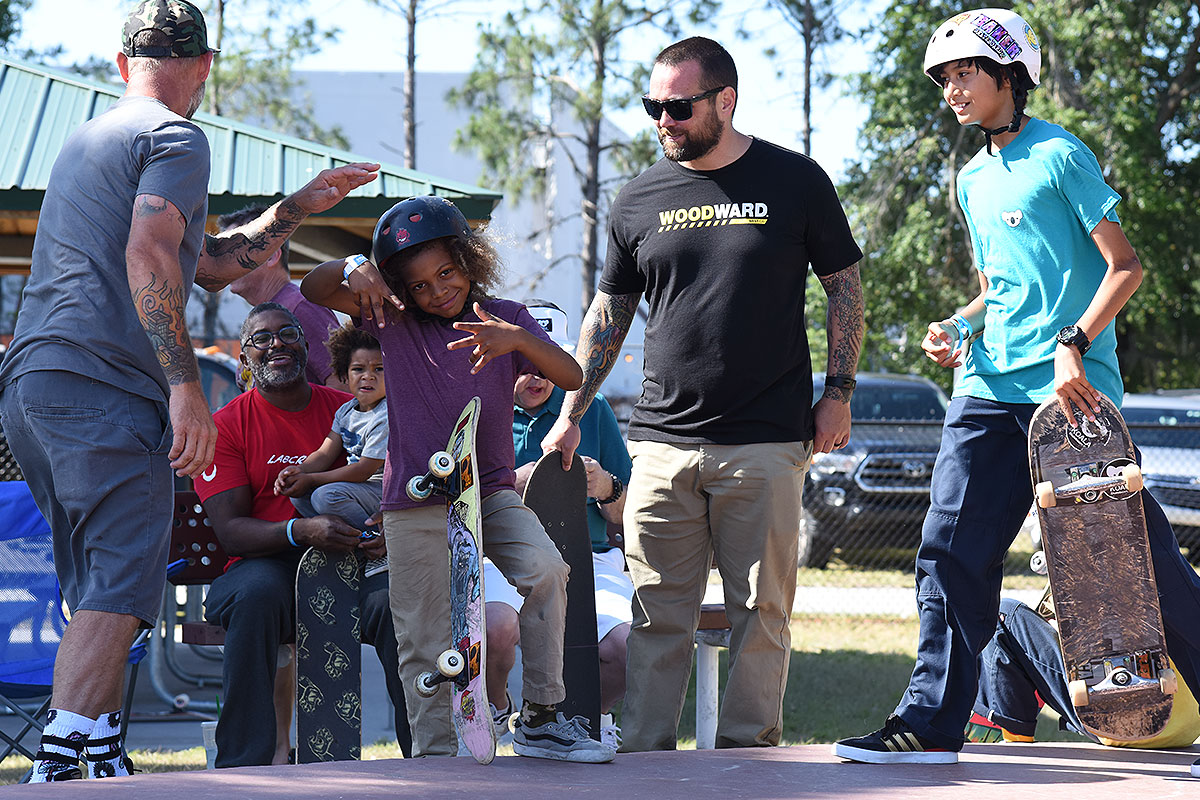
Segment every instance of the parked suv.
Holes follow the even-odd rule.
[[[800,566],[824,568],[834,550],[915,545],[929,504],[930,482],[948,402],[945,393],[930,380],[912,375],[861,372],[851,402],[852,428],[848,446],[828,454],[816,454],[805,482],[803,501],[804,511],[800,534]],[[814,398],[824,392],[823,375],[814,375]]]
[[[1200,565],[1200,399],[1162,394],[1126,394],[1122,406],[1122,412],[1133,440],[1143,454],[1142,469],[1146,485],[1162,507],[1191,563]]]

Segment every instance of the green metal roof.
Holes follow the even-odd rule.
[[[121,89],[41,66],[0,57],[0,210],[31,211],[39,210],[51,168],[67,136],[83,122],[104,112],[121,96]],[[209,114],[197,113],[192,120],[202,128],[210,142],[212,165],[209,189],[211,215],[233,211],[252,202],[273,202],[298,189],[324,168],[378,159],[316,144]],[[498,192],[383,163],[378,179],[356,190],[326,214],[332,217],[359,217],[373,220],[398,200],[419,194],[433,194],[453,200],[469,219],[487,219],[503,197]]]

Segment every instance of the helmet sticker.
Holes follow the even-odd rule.
[[[1010,227],[1016,228],[1021,222],[1023,218],[1023,213],[1020,209],[1012,211],[1001,211],[1001,216],[1004,222]]]
[[[1022,47],[1000,23],[983,13],[978,13],[975,18],[974,33],[978,37],[1003,60],[1008,61],[1016,60],[1022,52]]]
[[[1025,27],[1025,38],[1030,47],[1035,51],[1040,51],[1040,45],[1036,34],[1030,25],[1026,24]]]
[[[410,235],[407,229],[399,228],[396,232],[395,239],[398,244],[404,244],[408,240]]]

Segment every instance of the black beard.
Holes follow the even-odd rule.
[[[665,140],[666,135],[662,130],[658,131],[658,137],[665,157],[676,162],[689,162],[701,158],[711,152],[719,143],[723,130],[723,124],[713,116],[705,121],[704,125],[689,133],[687,139],[680,145],[669,145]]]

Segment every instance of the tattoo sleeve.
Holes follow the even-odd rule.
[[[864,334],[864,306],[859,268],[856,264],[831,275],[819,277],[828,298],[827,319],[828,355],[827,374],[853,376],[856,372]],[[826,387],[826,396],[846,402],[850,400],[850,393],[836,387]]]
[[[150,281],[144,286],[134,290],[133,299],[140,321],[155,350],[157,358],[166,375],[169,386],[198,380],[198,371],[186,322],[184,291],[178,283],[174,285],[151,272]]]
[[[278,203],[257,220],[238,229],[219,235],[206,234],[201,258],[197,270],[196,283],[209,291],[219,289],[246,272],[254,269],[266,260],[295,230],[307,215],[292,198],[288,197]]]
[[[577,358],[584,371],[583,383],[580,389],[569,394],[564,410],[572,422],[578,423],[616,362],[623,342],[628,332],[640,298],[640,294],[611,295],[598,291],[583,322],[577,350]]]

